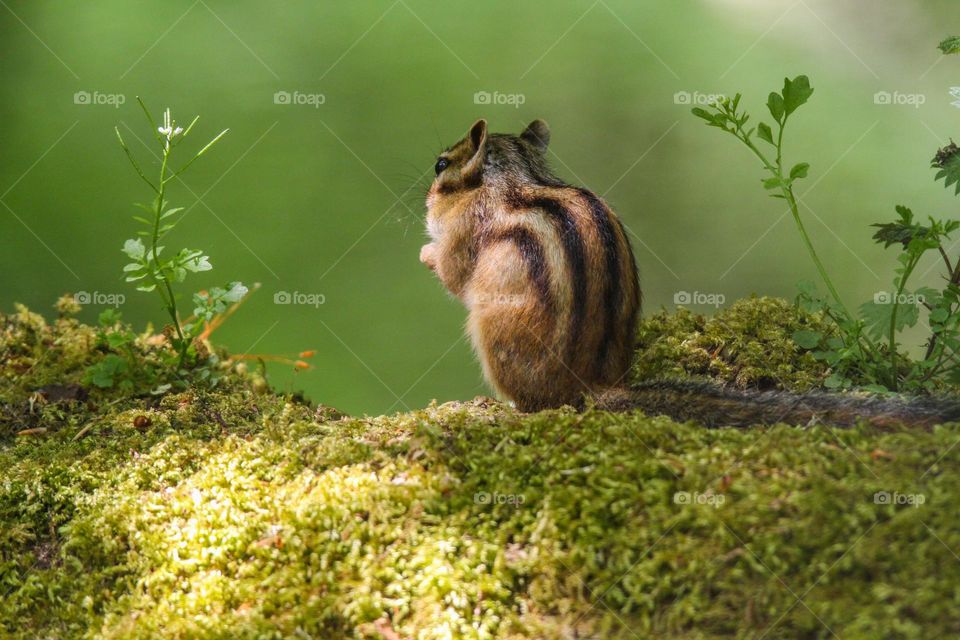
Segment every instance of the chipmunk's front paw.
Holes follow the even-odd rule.
[[[425,265],[429,268],[434,271],[436,270],[436,244],[430,243],[421,247],[419,259]]]

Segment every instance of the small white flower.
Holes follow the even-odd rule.
[[[168,145],[172,140],[172,139],[184,132],[182,128],[177,126],[175,121],[171,117],[170,109],[168,107],[164,113],[163,127],[158,127],[158,132],[166,138]]]

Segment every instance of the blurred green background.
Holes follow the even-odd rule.
[[[136,138],[151,134],[133,98],[140,94],[156,113],[168,105],[182,122],[201,114],[193,145],[229,126],[231,132],[169,195],[189,212],[166,245],[207,249],[216,268],[187,281],[190,291],[236,279],[264,286],[215,336],[233,351],[289,355],[316,348],[315,370],[298,374],[272,365],[271,378],[282,389],[304,389],[312,399],[352,412],[375,414],[488,392],[462,332],[466,312],[417,261],[423,236],[423,198],[436,153],[462,136],[476,117],[487,117],[493,130],[517,132],[535,116],[548,120],[553,132],[551,160],[561,176],[605,195],[632,231],[648,312],[672,307],[678,291],[720,294],[729,302],[752,293],[793,296],[796,282],[816,276],[782,204],[762,193],[758,164],[733,140],[691,117],[689,107],[709,94],[743,92],[746,106],[759,116],[767,93],[787,75],[809,74],[817,93],[791,125],[789,162],[810,161],[811,175],[801,188],[808,228],[846,297],[857,302],[889,288],[893,257],[870,241],[869,223],[892,217],[894,203],[906,203],[925,216],[955,214],[957,201],[932,180],[929,159],[953,135],[960,137],[960,110],[951,105],[950,88],[960,84],[960,60],[942,59],[934,45],[960,29],[960,17],[949,0],[854,1],[800,0],[482,2],[261,2],[210,0],[11,3],[0,1],[0,307],[9,311],[15,301],[49,313],[56,297],[65,292],[124,293],[123,315],[138,326],[163,320],[157,300],[122,283],[120,246],[136,229],[131,203],[150,197],[121,154],[112,129],[117,125],[144,164],[153,160]],[[322,306],[274,304],[277,292],[323,295]],[[101,307],[90,305],[81,317],[93,322]],[[892,104],[877,104],[876,92],[889,92]]]

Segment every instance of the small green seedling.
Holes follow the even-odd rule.
[[[178,168],[174,168],[174,154],[193,130],[199,118],[195,117],[186,128],[180,127],[168,109],[164,111],[161,126],[157,124],[139,96],[138,101],[151,127],[158,151],[159,172],[155,180],[147,176],[125,142],[119,130],[115,129],[120,145],[137,174],[151,189],[153,198],[150,204],[136,204],[145,214],[132,217],[145,227],[123,244],[122,251],[130,261],[122,268],[126,282],[134,283],[139,291],[156,292],[169,319],[164,334],[169,342],[169,348],[156,364],[160,370],[167,369],[172,381],[156,386],[153,392],[163,392],[174,384],[182,386],[189,381],[215,381],[212,364],[215,357],[199,341],[208,322],[245,297],[249,289],[239,282],[231,282],[223,287],[215,287],[193,295],[193,315],[185,320],[181,318],[174,286],[183,282],[188,274],[209,271],[212,267],[209,257],[202,250],[183,248],[176,252],[168,251],[161,242],[183,219],[184,207],[171,207],[167,197],[169,186],[224,136],[228,130],[221,131]],[[101,317],[101,338],[112,352],[88,372],[88,380],[97,387],[108,388],[116,386],[135,387],[160,382],[165,377],[156,372],[134,372],[135,350],[139,338],[119,322],[118,314],[112,312]]]

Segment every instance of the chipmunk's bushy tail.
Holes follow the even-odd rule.
[[[741,390],[705,382],[664,380],[639,383],[631,387],[611,390],[597,397],[597,403],[600,408],[616,411],[639,409],[651,415],[663,414],[680,421],[694,420],[708,427],[732,426],[737,427],[782,423],[801,425],[820,423],[838,426],[852,426],[862,422],[881,427],[904,425],[929,428],[937,424],[960,421],[960,396],[935,396],[912,398],[844,393]]]

